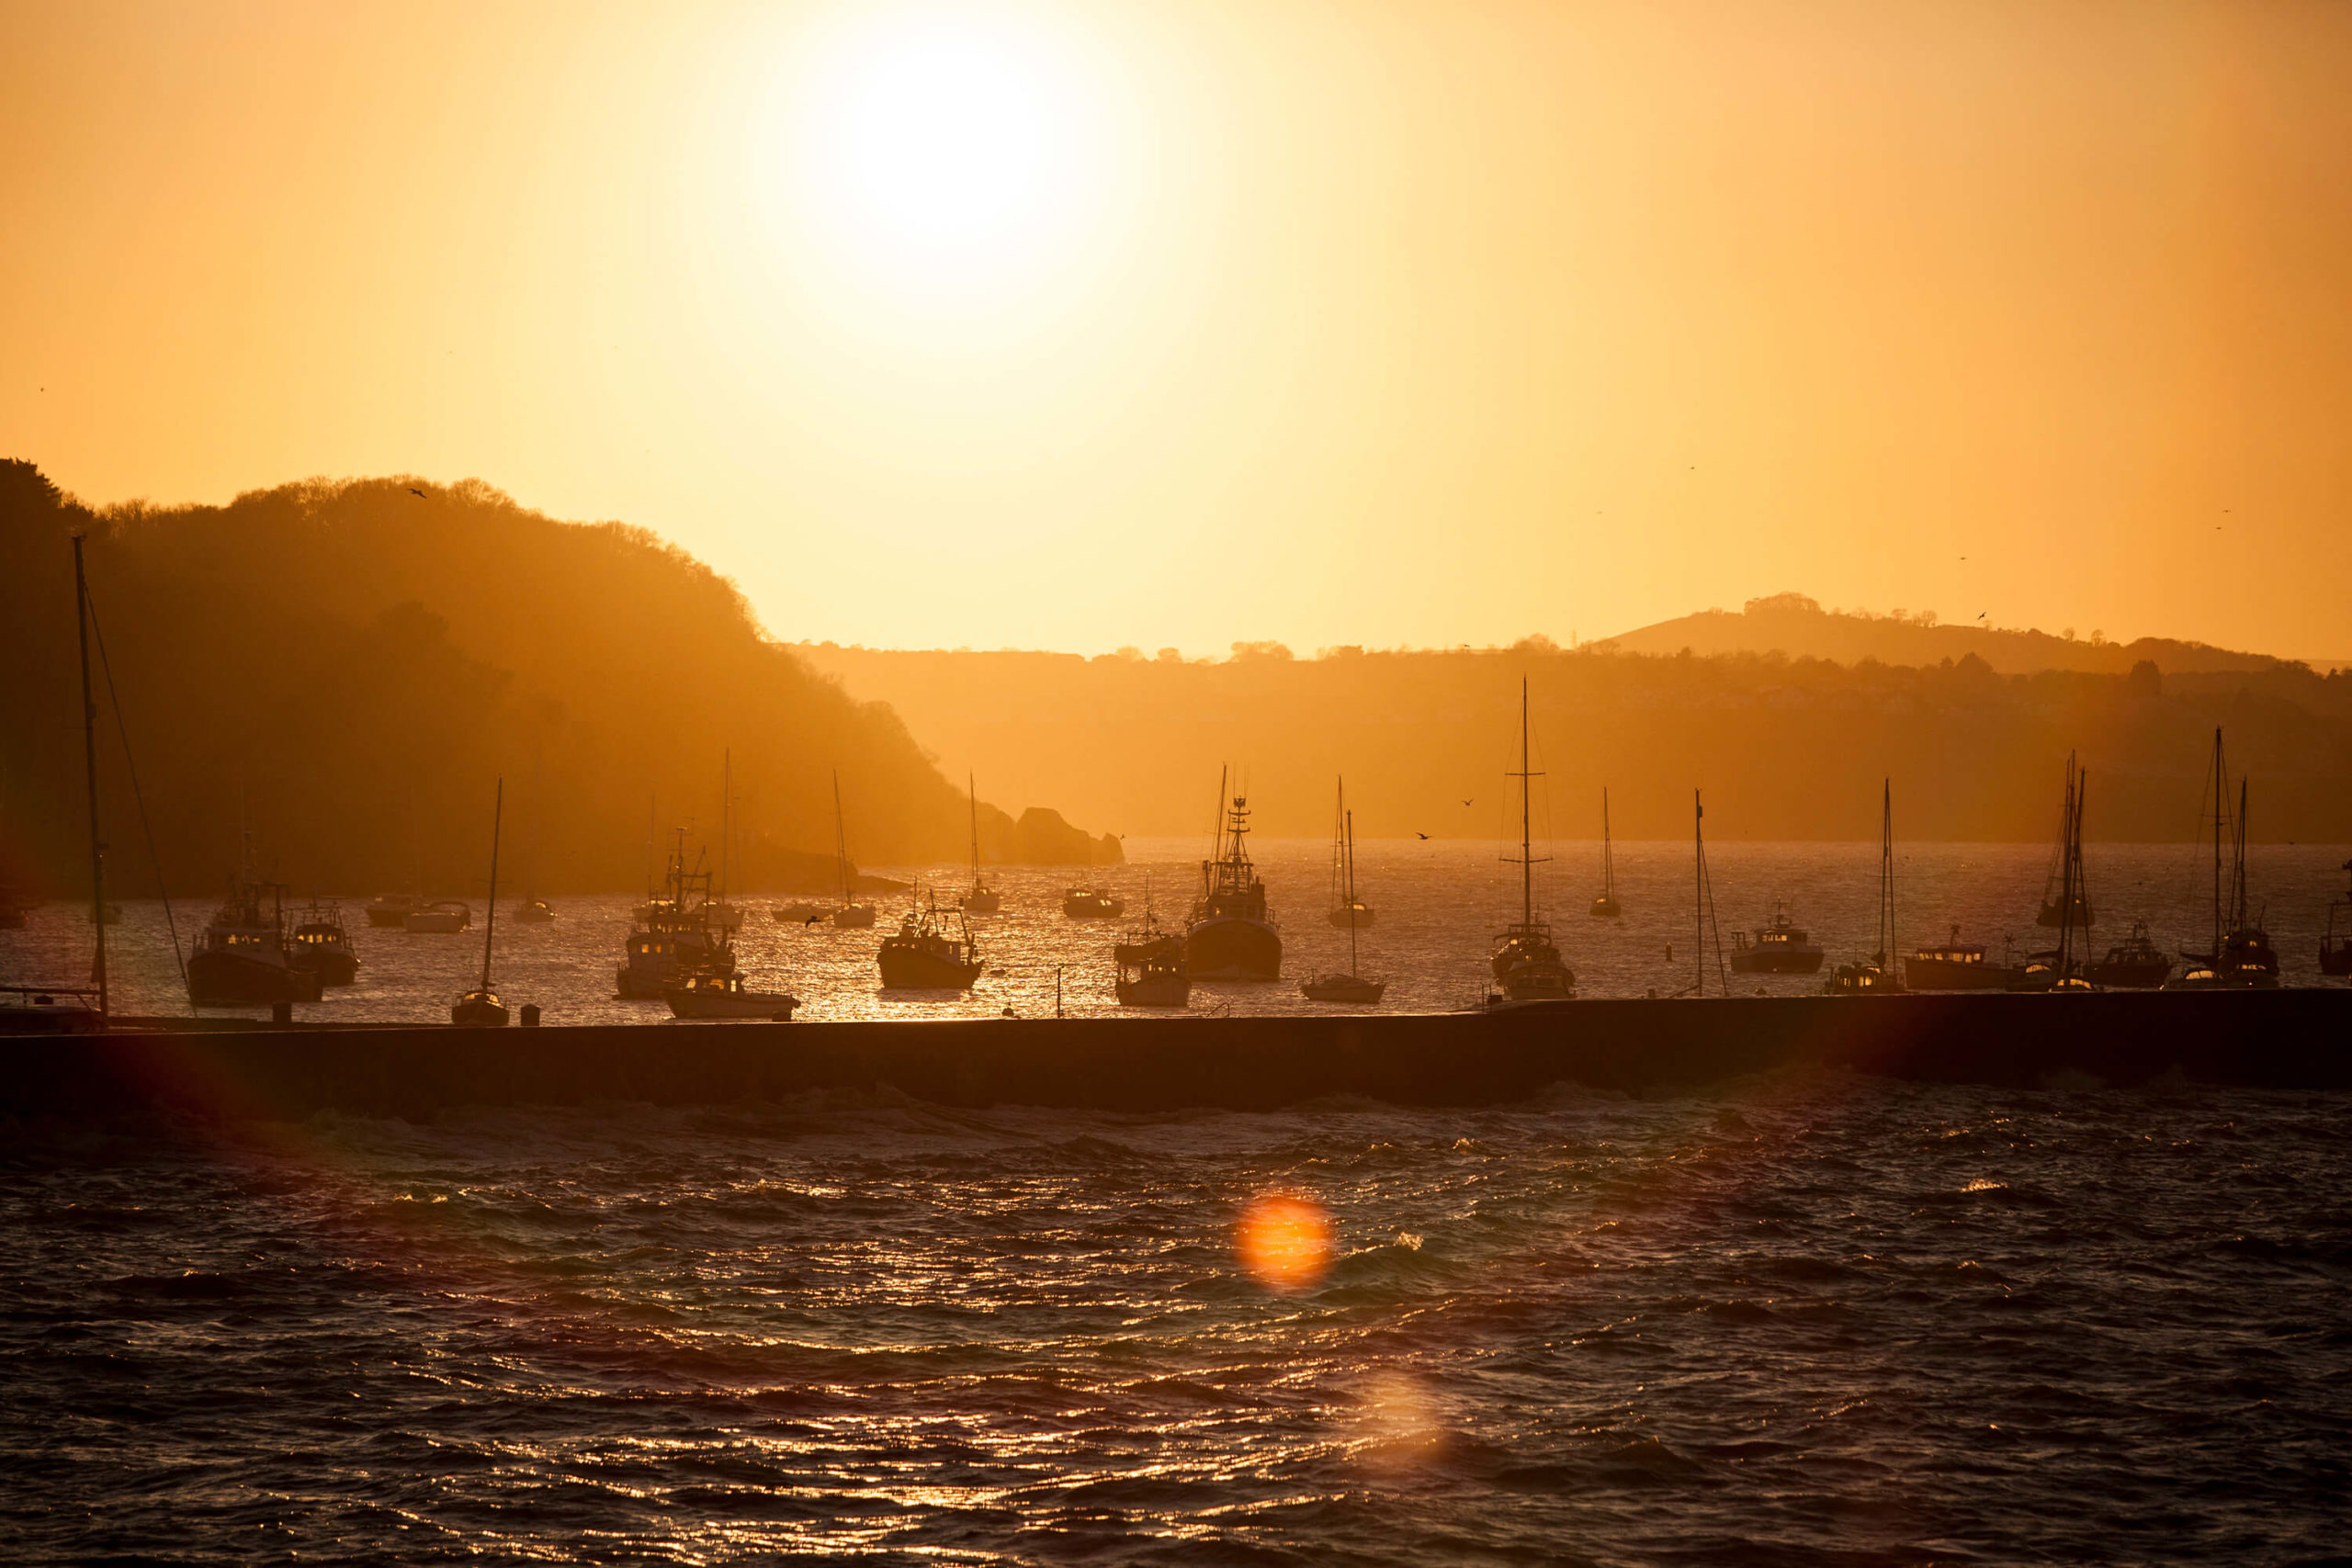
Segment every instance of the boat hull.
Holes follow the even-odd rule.
[[[451,1020],[454,1026],[473,1028],[503,1028],[509,1023],[509,1011],[496,1000],[469,998],[451,1006]]]
[[[187,965],[187,983],[191,1002],[198,1006],[241,1006],[290,1001],[315,1002],[321,999],[322,988],[318,975],[233,953],[202,950],[190,957]]]
[[[876,912],[872,906],[851,904],[831,908],[829,918],[833,926],[843,929],[870,929],[876,923]]]
[[[1280,978],[1283,946],[1278,933],[1267,922],[1238,917],[1210,917],[1193,923],[1186,932],[1185,950],[1188,972],[1193,979],[1271,982]]]
[[[328,949],[303,954],[304,961],[294,966],[317,974],[322,985],[327,987],[345,987],[356,983],[358,962],[355,954],[347,950]]]
[[[2319,955],[2319,965],[2323,975],[2338,977],[2352,976],[2352,937],[2341,938],[2324,938]]]
[[[992,890],[967,892],[959,906],[965,912],[974,914],[992,914],[1000,912],[1002,907],[1002,894]]]
[[[1361,979],[1357,976],[1334,975],[1302,983],[1301,993],[1308,999],[1319,1002],[1356,1005],[1377,1004],[1385,995],[1385,982]]]
[[[1594,918],[1610,919],[1620,919],[1622,911],[1618,903],[1614,898],[1604,895],[1594,899],[1589,909],[1589,915]]]
[[[2161,988],[2171,975],[2172,964],[2168,956],[2159,955],[2154,957],[2132,960],[2112,960],[2086,965],[2085,977],[2094,985],[2107,987],[2134,989]]]
[[[1905,984],[1912,990],[1972,991],[2012,989],[2022,977],[2023,970],[2018,967],[1913,956],[1905,962],[1904,972]]]
[[[921,949],[885,942],[877,956],[884,987],[897,989],[969,989],[980,976],[982,965],[979,962],[959,963]]]
[[[1327,917],[1329,924],[1340,929],[1364,929],[1372,927],[1375,922],[1375,911],[1369,906],[1359,904],[1352,908],[1336,908],[1329,911]]]
[[[1189,1004],[1190,979],[1180,977],[1157,977],[1131,980],[1122,979],[1115,982],[1114,987],[1118,1005],[1128,1007],[1182,1009]]]
[[[789,1021],[799,1002],[790,995],[749,993],[719,994],[674,987],[663,994],[675,1018],[698,1021],[738,1020]]]

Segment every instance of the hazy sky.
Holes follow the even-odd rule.
[[[2125,637],[2156,631],[2304,656],[2352,652],[2352,5],[2097,0],[1682,4],[1050,1],[921,5],[1,4],[0,456],[29,456],[85,500],[210,500],[311,474],[476,475],[558,516],[646,524],[735,577],[777,635],[881,644],[1220,649],[1236,638],[1424,645],[1606,632],[1769,592]]]

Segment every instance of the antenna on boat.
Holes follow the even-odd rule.
[[[98,1010],[102,1020],[108,1015],[109,986],[107,962],[104,843],[100,814],[96,754],[96,711],[90,669],[88,624],[89,611],[84,552],[85,536],[76,533],[72,539],[74,558],[77,626],[85,726],[86,779],[92,876],[92,920],[96,937],[93,974],[98,995]]]

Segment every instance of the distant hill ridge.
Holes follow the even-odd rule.
[[[1630,654],[1674,655],[1687,648],[1696,656],[1776,652],[1851,665],[1867,659],[1891,665],[1926,667],[1974,656],[2001,674],[2030,674],[2048,671],[2120,674],[2144,660],[2167,673],[2271,671],[2298,661],[2170,638],[2143,637],[2126,643],[2110,642],[2098,631],[2078,639],[2071,627],[2054,635],[2034,628],[2019,630],[1974,624],[1940,624],[1934,613],[1878,615],[1826,609],[1802,592],[1783,592],[1747,601],[1740,613],[1712,609],[1648,626],[1604,640]]]

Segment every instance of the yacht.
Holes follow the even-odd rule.
[[[876,922],[876,911],[873,905],[856,900],[853,895],[853,873],[846,847],[845,818],[843,814],[837,769],[831,776],[836,810],[836,853],[839,902],[830,909],[829,919],[835,927],[845,929],[870,929]]]
[[[1211,857],[1201,863],[1202,888],[1185,931],[1184,954],[1189,975],[1199,979],[1269,982],[1280,979],[1283,946],[1276,926],[1269,917],[1264,886],[1256,873],[1246,848],[1250,812],[1245,795],[1227,795],[1229,771],[1221,774],[1216,836]]]
[[[2085,976],[2096,986],[2117,988],[2159,988],[2169,979],[2174,962],[2170,953],[2154,944],[2145,920],[2134,920],[2126,941],[2109,949],[2104,959],[2086,966]]]
[[[674,1017],[689,1020],[763,1020],[780,1022],[789,1021],[798,1004],[797,998],[779,993],[762,993],[747,989],[742,975],[695,974],[688,976],[662,994]]]
[[[1117,919],[1125,914],[1125,899],[1105,889],[1093,886],[1072,886],[1065,890],[1062,908],[1065,917],[1075,919]]]
[[[1894,944],[1894,892],[1890,780],[1883,782],[1882,853],[1879,880],[1879,911],[1875,950],[1864,960],[1839,966],[1823,986],[1826,995],[1877,995],[1900,993],[1904,987],[1891,959]]]
[[[2188,964],[2182,975],[2165,985],[2166,990],[2267,989],[2278,987],[2278,962],[2265,930],[2249,916],[2245,845],[2248,796],[2246,782],[2242,775],[2235,819],[2229,815],[2222,730],[2216,728],[2213,756],[2213,827],[2211,945],[2205,953],[2183,953]],[[2225,881],[2223,871],[2223,836],[2231,840],[2230,868]]]
[[[2082,822],[2087,790],[2087,772],[2077,768],[2070,753],[2061,821],[2060,866],[2055,888],[2045,892],[2042,916],[2059,911],[2054,919],[2040,919],[2037,923],[2054,924],[2061,934],[2057,949],[2031,954],[2014,988],[2026,991],[2068,991],[2095,989],[2086,972],[2091,915],[2082,854]],[[2076,940],[2077,927],[2081,932],[2079,948]]]
[[[1911,990],[2002,990],[2013,988],[2022,975],[2022,967],[2007,964],[1987,963],[1985,948],[1980,944],[1961,942],[1959,926],[1952,925],[1947,943],[1914,950],[1905,964],[1905,980]]]
[[[977,807],[976,786],[973,776],[967,773],[967,806],[969,814],[972,885],[961,898],[961,908],[968,914],[994,914],[1001,911],[1002,893],[987,886],[981,874],[977,830]]]
[[[1376,911],[1353,891],[1351,846],[1346,841],[1351,818],[1344,801],[1344,778],[1339,782],[1335,810],[1331,869],[1332,884],[1332,904],[1327,915],[1330,925],[1351,931],[1374,924]]]
[[[1622,911],[1614,891],[1613,870],[1613,852],[1611,831],[1608,790],[1603,786],[1603,888],[1589,906],[1589,914],[1593,918],[1621,919]]]
[[[983,965],[977,945],[959,911],[956,911],[956,934],[950,935],[934,897],[925,905],[906,913],[897,931],[882,941],[877,955],[883,986],[888,988],[940,989],[968,989],[979,977]]]
[[[1385,982],[1362,976],[1359,970],[1357,922],[1348,921],[1350,964],[1346,974],[1331,973],[1302,983],[1302,994],[1310,1000],[1357,1005],[1377,1004],[1385,995]],[[1351,910],[1360,906],[1355,892],[1351,814],[1343,810],[1342,837],[1343,886],[1344,901],[1339,908]]]
[[[471,922],[471,905],[462,900],[442,900],[413,909],[404,917],[403,929],[412,933],[451,934],[469,929]]]
[[[503,778],[498,782],[494,797],[493,833],[481,974],[479,987],[466,991],[451,1009],[451,1021],[456,1026],[502,1028],[509,1022],[509,1013],[497,994],[492,988],[492,970],[495,924],[495,905],[500,830],[503,818]]]
[[[1727,959],[1733,971],[1747,974],[1814,974],[1819,971],[1825,957],[1824,950],[1810,941],[1808,932],[1787,920],[1781,906],[1776,901],[1774,920],[1766,927],[1735,933],[1735,948]]]

